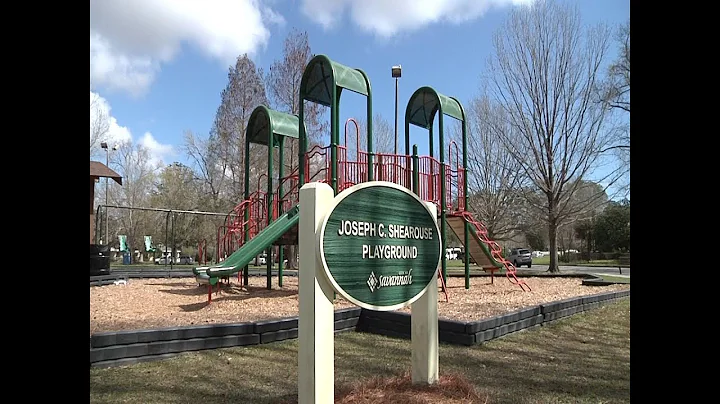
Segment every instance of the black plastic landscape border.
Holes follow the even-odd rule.
[[[130,364],[169,357],[184,352],[230,347],[262,344],[289,339],[296,339],[298,335],[298,316],[287,318],[257,322],[206,325],[99,333],[90,336],[90,366],[104,367]],[[355,330],[361,313],[361,308],[337,309],[334,315],[334,328],[336,333]]]
[[[185,352],[239,346],[255,345],[298,338],[298,316],[288,318],[251,323],[220,324],[100,333],[90,336],[90,367],[104,367],[125,365],[170,357]],[[608,292],[556,301],[473,322],[439,320],[439,342],[469,346],[482,343],[521,330],[542,325],[565,317],[602,306],[630,296],[630,289],[621,291]],[[381,312],[355,308],[335,310],[334,322],[335,332],[356,331],[410,339],[410,314],[402,312]]]
[[[630,293],[629,289],[622,291],[608,292],[573,298],[566,299],[531,307],[473,322],[467,322],[448,320],[439,320],[439,342],[468,346],[482,343],[505,335],[513,332],[545,324],[567,316],[596,308],[604,304],[611,303],[619,299],[629,297]],[[382,312],[363,310],[358,326],[358,331],[368,332],[393,337],[410,338],[410,314],[402,312]]]

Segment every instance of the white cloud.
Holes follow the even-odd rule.
[[[90,137],[92,140],[93,134],[93,125],[99,117],[107,121],[108,130],[107,137],[103,139],[111,147],[128,143],[138,143],[148,149],[150,156],[151,164],[168,164],[178,154],[172,145],[166,144],[162,144],[156,140],[150,132],[145,132],[143,136],[138,140],[134,140],[130,129],[119,124],[117,119],[111,113],[111,107],[107,100],[98,94],[90,91],[90,100],[91,104],[90,113]]]
[[[172,145],[162,144],[157,141],[150,132],[145,132],[143,136],[139,141],[140,144],[147,149],[150,155],[150,160],[153,165],[161,164],[162,165],[167,165],[177,153]]]
[[[327,29],[333,28],[344,16],[347,10],[350,15],[351,20],[363,30],[381,37],[391,37],[398,33],[416,30],[430,24],[442,21],[457,23],[468,21],[483,16],[489,9],[512,5],[530,4],[535,0],[302,0],[302,10],[304,14]]]
[[[171,62],[179,53],[183,44],[192,46],[209,57],[216,59],[225,65],[232,64],[237,56],[243,53],[251,54],[267,44],[270,34],[266,24],[284,24],[284,18],[258,0],[126,0],[122,1],[90,0],[90,78],[91,88],[102,86],[110,90],[123,90],[135,95],[141,95],[146,91],[163,63]]]
[[[96,121],[104,119],[107,123],[108,129],[107,138],[107,142],[111,145],[124,143],[132,140],[132,136],[130,131],[127,127],[119,125],[117,119],[111,115],[111,108],[107,100],[102,97],[98,94],[90,91],[90,101],[91,105],[90,112],[90,137],[93,138],[93,126]]]

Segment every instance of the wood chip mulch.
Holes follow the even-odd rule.
[[[222,323],[234,323],[276,319],[298,315],[298,277],[284,277],[282,289],[278,285],[278,277],[272,278],[272,290],[266,289],[267,277],[250,277],[248,288],[242,287],[235,278],[218,293],[213,292],[212,303],[208,304],[208,290],[206,285],[199,286],[193,278],[129,279],[125,285],[90,286],[90,335],[101,332]],[[448,282],[449,302],[445,302],[445,295],[440,291],[438,295],[439,318],[463,321],[473,321],[517,310],[522,308],[572,297],[629,289],[629,284],[620,284],[605,286],[583,286],[581,278],[564,278],[542,277],[523,278],[533,291],[525,292],[518,286],[510,283],[504,276],[498,276],[491,285],[489,277],[471,277],[470,289],[464,289],[464,278],[449,277]],[[338,296],[335,305],[336,309],[355,306]],[[410,307],[399,310],[410,312]]]

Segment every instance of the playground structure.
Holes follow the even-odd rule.
[[[298,117],[259,106],[252,112],[247,125],[245,155],[245,199],[234,208],[224,226],[218,228],[218,257],[227,257],[215,265],[193,268],[197,281],[208,284],[208,301],[211,301],[212,286],[237,273],[239,280],[242,272],[244,286],[248,285],[248,263],[265,250],[267,255],[267,288],[271,290],[272,246],[298,245],[299,189],[307,182],[324,182],[330,185],[336,194],[353,185],[374,180],[390,181],[410,189],[423,200],[437,204],[443,251],[445,251],[448,227],[465,246],[465,288],[470,289],[470,260],[492,275],[503,268],[509,281],[525,291],[532,290],[523,280],[517,278],[514,265],[504,259],[500,245],[489,239],[486,227],[466,209],[468,196],[467,173],[467,129],[462,104],[455,98],[446,96],[427,86],[417,89],[408,100],[405,116],[405,154],[374,153],[372,133],[372,95],[369,79],[362,70],[348,67],[333,61],[324,55],[317,55],[309,62],[303,74],[299,91],[300,107]],[[309,149],[304,121],[304,101],[317,103],[330,108],[330,144],[325,146],[316,145]],[[343,88],[366,97],[366,150],[361,150],[359,126],[353,118],[346,120],[344,144],[340,140],[339,103]],[[261,177],[254,192],[250,193],[249,172],[250,143],[268,146],[268,172]],[[445,162],[444,115],[460,121],[462,129],[462,146],[453,141],[447,145],[449,161]],[[425,129],[429,136],[429,155],[418,156],[416,143],[410,152],[410,124]],[[298,167],[288,174],[284,173],[284,148],[286,137],[299,140]],[[349,127],[352,122],[355,128],[356,145],[353,153],[348,144]],[[447,276],[447,263],[443,253],[440,278],[444,289]],[[282,248],[279,248],[278,283],[282,286]],[[438,118],[438,149],[434,147],[433,123]],[[274,171],[274,148],[278,148],[279,167]],[[260,182],[267,179],[266,187]]]

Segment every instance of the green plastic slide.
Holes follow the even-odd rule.
[[[214,284],[218,278],[232,275],[240,271],[253,260],[258,255],[284,234],[298,224],[299,220],[299,205],[296,205],[270,224],[258,234],[233,253],[225,260],[218,265],[214,266],[197,267],[193,269],[193,272],[199,280]]]

